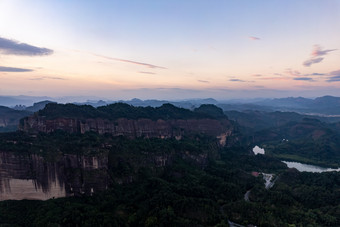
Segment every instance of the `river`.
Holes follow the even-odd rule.
[[[319,173],[323,172],[340,171],[340,168],[336,169],[320,167],[320,166],[313,165],[300,163],[300,162],[282,161],[282,162],[286,164],[288,168],[296,168],[298,171],[303,172],[310,172]],[[260,154],[265,154],[265,150],[264,149],[259,147],[260,146],[255,146],[253,149],[253,151],[255,155]]]
[[[336,169],[328,168],[324,168],[319,166],[306,164],[300,163],[298,162],[282,161],[284,163],[290,168],[295,168],[301,172],[310,172],[319,173],[323,172],[340,171],[340,168]]]

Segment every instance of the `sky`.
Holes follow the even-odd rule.
[[[107,99],[111,100],[136,98],[147,99],[163,99],[214,98],[220,100],[240,98],[272,98],[297,96],[312,97],[327,95],[340,96],[340,0],[184,0],[97,0],[0,0],[0,96],[9,95],[21,95],[58,97],[71,96]]]

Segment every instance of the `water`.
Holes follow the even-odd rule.
[[[265,188],[268,189],[269,189],[274,186],[275,182],[273,180],[274,174],[270,174],[262,173],[263,174],[263,178],[265,181]]]
[[[336,169],[329,168],[325,168],[318,166],[306,164],[301,163],[297,162],[281,161],[284,163],[290,168],[296,168],[298,171],[303,172],[312,172],[316,173],[327,172],[336,171],[340,171],[340,168]]]
[[[263,154],[264,155],[265,154],[265,150],[264,149],[257,146],[256,145],[253,149],[253,151],[255,155],[259,154]]]
[[[320,166],[305,164],[297,162],[283,161],[281,162],[285,163],[288,167],[289,168],[296,168],[298,171],[303,172],[312,172],[316,173],[327,172],[335,171],[340,172],[340,168],[336,169],[320,167]],[[260,154],[265,154],[265,150],[264,149],[259,147],[260,146],[255,146],[253,149],[253,151],[255,155]]]

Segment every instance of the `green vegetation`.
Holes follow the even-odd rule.
[[[214,105],[210,104],[204,104],[199,107],[194,109],[194,112],[198,113],[207,114],[217,119],[221,119],[226,118],[226,115],[224,114],[222,109]]]
[[[257,144],[261,144],[265,149],[267,155],[271,155],[284,160],[297,161],[305,163],[331,167],[340,167],[340,134],[336,131],[332,129],[330,125],[319,121],[315,119],[304,119],[299,122],[291,122],[280,127],[273,128],[257,132],[254,137]]]
[[[294,169],[288,169],[279,159],[294,160],[326,166],[340,166],[340,137],[338,124],[330,124],[291,113],[276,113],[262,115],[259,111],[249,122],[247,114],[239,116],[233,135],[236,142],[225,147],[221,147],[215,138],[202,135],[191,135],[180,140],[173,139],[143,138],[130,139],[123,137],[115,137],[109,134],[100,135],[96,133],[74,134],[58,131],[48,134],[40,133],[32,135],[21,132],[0,134],[0,146],[2,151],[20,154],[37,154],[49,162],[56,162],[66,154],[107,157],[108,165],[104,174],[110,179],[108,190],[89,196],[63,198],[44,201],[0,201],[0,226],[195,226],[228,226],[228,220],[244,225],[253,224],[259,226],[340,226],[340,173],[334,172],[316,174],[299,172]],[[91,106],[79,106],[71,104],[62,105],[51,103],[35,114],[51,119],[60,117],[117,119],[122,117],[133,119],[143,118],[154,119],[184,119],[199,118],[226,119],[221,109],[211,105],[204,105],[192,111],[167,104],[157,108],[147,107],[135,107],[120,103],[95,108]],[[274,187],[265,190],[263,177],[257,173],[271,173],[276,175]],[[261,145],[265,148],[268,155],[252,155],[250,148],[254,144]],[[245,201],[245,193],[249,191],[249,201]],[[237,117],[237,113],[233,113],[232,118]]]
[[[122,137],[115,137],[93,133],[87,133],[83,135],[56,132],[51,134],[40,134],[33,136],[21,133],[0,134],[0,139],[2,150],[21,153],[34,152],[47,157],[56,157],[68,153],[88,155],[109,155],[108,172],[112,181],[107,191],[88,196],[53,199],[46,201],[0,201],[0,226],[163,226],[227,226],[228,220],[244,225],[251,224],[262,226],[288,226],[293,223],[297,226],[340,226],[340,173],[310,174],[289,170],[277,159],[262,155],[249,155],[249,151],[242,147],[220,147],[214,138],[199,136],[188,137],[178,141],[174,139],[148,139],[140,138],[133,140]],[[251,176],[253,171],[277,174],[278,178],[273,188],[265,190],[263,178]],[[249,202],[244,201],[244,194],[251,189]],[[162,164],[156,162],[155,156],[167,160]]]
[[[261,145],[266,151],[266,155],[273,156],[282,160],[303,162],[302,163],[318,165],[326,167],[340,167],[340,123],[330,123],[336,118],[331,118],[311,116],[307,117],[293,112],[271,112],[249,111],[243,112],[229,111],[225,114],[231,119],[236,121],[239,126],[238,129],[242,133],[241,140],[243,144],[249,144],[249,146]]]
[[[154,120],[163,119],[165,120],[170,119],[188,119],[195,118],[199,119],[204,118],[213,118],[217,117],[219,118],[223,117],[226,118],[222,110],[215,106],[211,105],[205,105],[193,111],[187,109],[176,107],[171,104],[164,104],[160,107],[152,108],[154,107],[136,107],[123,103],[117,103],[99,107],[95,108],[89,105],[62,104],[50,103],[46,105],[46,107],[36,113],[40,116],[43,116],[49,119],[60,118],[64,117],[67,118],[97,118],[112,119],[124,118],[133,119],[146,118]]]
[[[1,106],[0,107],[0,133],[5,132],[16,131],[18,127],[19,120],[24,117],[28,116],[31,113],[27,111],[21,111],[12,109],[7,107]]]

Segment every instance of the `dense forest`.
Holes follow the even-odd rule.
[[[133,140],[122,137],[115,137],[93,133],[81,135],[58,132],[51,134],[41,134],[34,136],[22,133],[1,134],[2,148],[12,152],[35,152],[56,159],[64,153],[71,153],[85,155],[109,154],[108,173],[112,179],[108,190],[89,196],[72,197],[39,201],[0,201],[0,226],[168,226],[228,226],[228,220],[243,225],[251,224],[261,226],[333,226],[340,225],[340,194],[340,174],[335,172],[318,174],[302,173],[288,168],[277,159],[262,155],[252,155],[246,147],[239,146],[229,147],[220,147],[214,138],[199,135],[185,138],[181,140],[169,139],[148,139],[140,138]],[[170,155],[172,160],[164,165],[142,165],[146,158],[155,153],[159,155]],[[261,172],[275,174],[275,185],[271,188],[266,190]],[[126,178],[134,179],[124,183],[113,180]],[[249,191],[249,199],[245,201],[245,194]],[[204,157],[203,161],[194,157]],[[260,172],[259,176],[252,174]]]
[[[0,226],[187,226],[229,226],[230,221],[241,225],[272,226],[340,226],[340,176],[339,172],[315,173],[300,172],[295,169],[289,169],[281,160],[294,160],[328,166],[338,167],[340,158],[339,145],[339,124],[310,118],[294,113],[257,113],[247,120],[249,113],[225,112],[213,105],[203,105],[191,111],[168,104],[158,107],[136,107],[120,103],[95,108],[91,106],[64,105],[49,103],[46,107],[34,114],[52,119],[60,117],[96,118],[116,119],[122,117],[133,119],[144,118],[155,119],[186,119],[190,118],[233,119],[233,142],[221,147],[217,138],[198,133],[185,135],[179,140],[175,138],[164,139],[139,137],[132,139],[127,137],[87,132],[83,134],[69,133],[59,130],[49,133],[37,133],[31,134],[19,131],[15,132],[0,133],[0,143],[1,151],[17,155],[36,155],[43,158],[46,163],[58,162],[68,155],[92,157],[106,157],[108,167],[97,172],[108,178],[107,190],[99,191],[89,194],[78,194],[74,196],[43,201],[33,200],[14,201],[10,200],[0,202]],[[251,150],[254,145],[260,145],[266,149],[266,155],[254,155]],[[65,167],[64,171],[74,171],[81,174],[83,170]],[[37,173],[31,170],[32,177]],[[272,176],[268,182],[267,176]]]
[[[266,151],[266,155],[270,155],[288,161],[297,161],[310,164],[336,168],[340,165],[340,130],[338,117],[327,117],[307,116],[292,112],[271,112],[249,111],[245,112],[229,111],[224,113],[228,115],[229,119],[234,120],[243,136],[243,144],[261,145]]]
[[[166,120],[171,119],[208,118],[226,118],[221,109],[213,105],[205,104],[191,111],[188,109],[177,107],[171,104],[164,104],[159,107],[137,107],[124,103],[116,103],[95,108],[95,107],[88,105],[62,104],[50,103],[44,108],[36,113],[37,115],[46,117],[49,119],[64,117],[79,118],[97,118],[112,119],[110,120],[121,118],[134,119],[145,118],[155,120],[162,119]]]

